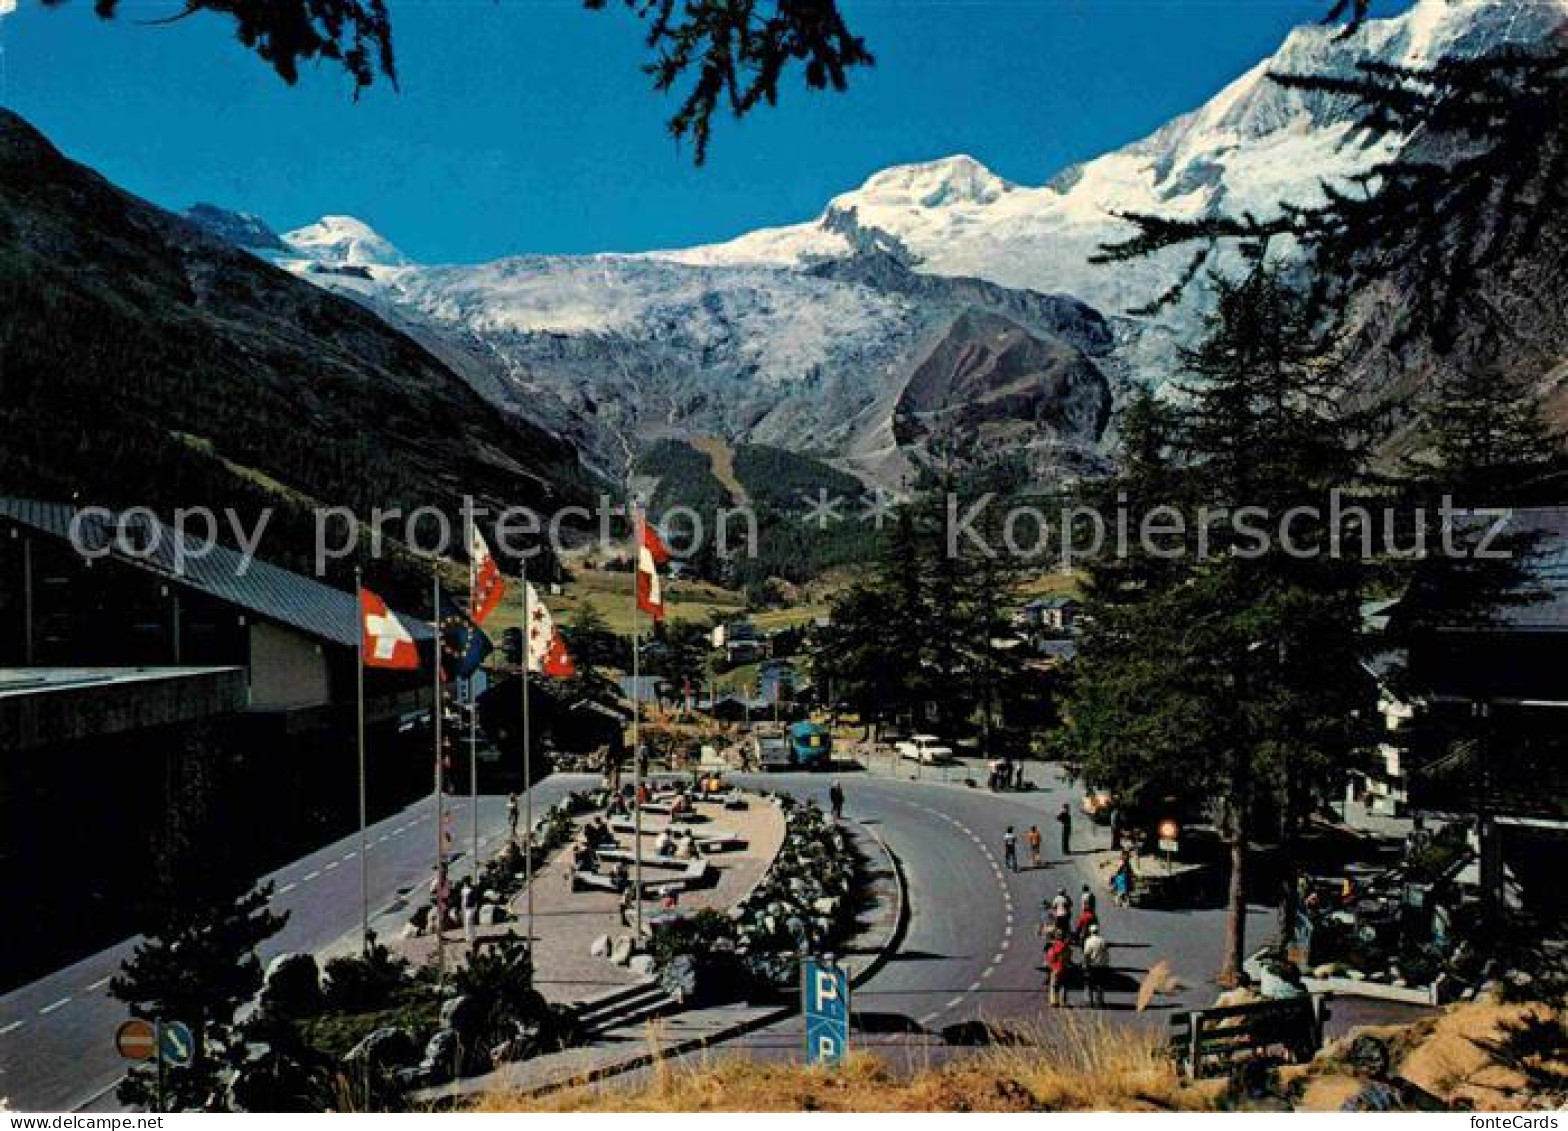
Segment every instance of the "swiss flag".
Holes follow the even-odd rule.
[[[640,511],[638,517],[638,548],[636,593],[638,608],[656,620],[663,620],[665,613],[665,605],[658,568],[669,560],[670,554],[653,528],[647,524],[645,517]]]
[[[391,612],[383,599],[370,590],[361,588],[359,594],[361,618],[361,643],[362,661],[366,667],[405,670],[414,670],[420,667],[419,655],[413,637],[399,618]]]
[[[472,564],[474,583],[469,606],[469,618],[477,625],[482,625],[503,599],[506,589],[502,574],[482,535],[476,525],[471,524],[469,553]]]
[[[552,615],[530,582],[525,589],[529,623],[526,628],[527,663],[529,672],[538,672],[553,678],[571,678],[576,674],[575,667]]]

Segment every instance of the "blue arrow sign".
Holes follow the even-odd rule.
[[[808,1063],[836,1065],[842,1062],[849,1051],[850,988],[847,971],[835,964],[817,958],[807,958],[802,965],[803,995]]]
[[[195,1051],[192,1033],[186,1025],[178,1021],[163,1021],[158,1024],[158,1045],[160,1054],[164,1063],[182,1067],[191,1063]]]

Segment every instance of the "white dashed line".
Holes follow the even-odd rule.
[[[976,980],[967,988],[967,992],[972,993],[976,993],[981,989],[982,983],[980,980]]]
[[[277,894],[281,896],[295,890],[297,885],[292,882],[278,889]]]
[[[303,876],[303,882],[309,882],[319,878],[321,874],[320,871],[313,871]]]
[[[106,976],[85,987],[85,992],[93,992],[105,988],[111,980],[111,976]]]
[[[358,852],[351,851],[342,857],[343,862],[347,862],[356,858]]]
[[[331,861],[324,865],[324,871],[332,871],[339,867],[339,861]]]
[[[933,1011],[922,1016],[918,1020],[920,1025],[924,1026],[928,1025],[940,1015],[940,1011]],[[1,1034],[6,1030],[0,1030]]]
[[[958,1007],[963,1004],[963,997],[955,997],[947,1002],[944,1008],[950,1010]]]
[[[53,1013],[71,1002],[73,999],[69,996],[60,999],[50,1004],[39,1009],[37,1014],[44,1016]]]
[[[4,1035],[13,1032],[22,1027],[24,1022],[19,1020],[0,1028],[0,1035]]]

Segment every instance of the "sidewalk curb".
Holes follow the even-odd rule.
[[[516,1090],[516,1094],[526,1097],[540,1097],[573,1088],[586,1086],[647,1067],[657,1062],[707,1049],[777,1023],[799,1013],[799,1002],[791,1002],[721,1028],[668,1045],[647,1047],[622,1059],[588,1069],[570,1077]],[[875,975],[891,958],[907,933],[910,913],[906,878],[901,863],[879,834],[867,826],[856,822],[859,832],[869,837],[885,854],[892,880],[891,888],[896,902],[891,928],[876,946],[876,953],[865,967],[852,975],[851,986],[859,986]],[[436,1105],[445,1107],[471,1093],[433,1098]]]

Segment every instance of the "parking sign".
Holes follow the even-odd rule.
[[[823,959],[809,958],[802,963],[803,994],[808,1064],[838,1065],[847,1054],[849,1041],[850,989],[847,971],[835,963]]]

